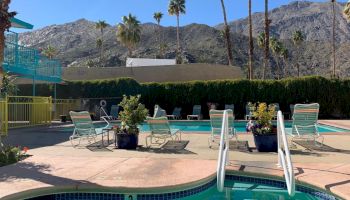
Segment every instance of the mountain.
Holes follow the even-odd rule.
[[[272,21],[271,26],[271,34],[282,41],[289,51],[289,58],[284,62],[279,58],[272,55],[270,61],[272,68],[268,70],[271,78],[276,71],[277,62],[282,68],[286,75],[296,75],[296,70],[294,66],[298,60],[301,65],[300,69],[302,74],[307,75],[315,74],[322,75],[329,75],[331,70],[331,18],[331,6],[329,2],[324,3],[303,1],[297,1],[272,10],[269,14]],[[116,26],[108,26],[105,30],[104,38],[105,42],[105,56],[103,64],[99,60],[99,51],[96,45],[96,41],[100,36],[100,32],[95,29],[95,22],[81,19],[74,22],[61,25],[53,25],[37,30],[20,34],[20,42],[25,45],[41,49],[51,45],[58,49],[57,57],[61,60],[63,65],[68,67],[77,66],[83,67],[90,66],[101,66],[110,67],[125,66],[127,51],[116,39]],[[225,42],[221,35],[222,24],[212,27],[201,24],[191,24],[180,28],[180,34],[185,60],[190,63],[204,63],[227,64],[225,48]],[[167,47],[164,56],[166,58],[174,58],[176,46],[176,27],[164,27],[151,23],[142,24],[141,41],[134,53],[135,57],[155,58],[158,53],[158,34],[160,29],[163,40]],[[350,76],[350,61],[346,58],[350,58],[350,26],[342,16],[343,3],[336,4],[336,15],[337,19],[336,30],[337,52],[337,71],[343,76]],[[230,23],[234,60],[234,65],[241,67],[246,70],[248,55],[248,21],[246,17]],[[263,31],[264,20],[263,13],[255,13],[253,16],[254,36]],[[292,32],[301,29],[306,37],[306,41],[299,47],[294,46],[290,39]],[[263,58],[263,52],[255,43],[255,74],[260,75]]]

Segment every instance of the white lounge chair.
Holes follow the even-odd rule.
[[[209,111],[211,127],[211,134],[208,140],[208,144],[211,149],[212,143],[218,143],[219,145],[221,134],[224,110],[213,110],[213,109]],[[234,128],[234,118],[233,111],[229,109],[228,110],[229,131],[229,135],[230,139],[234,137],[238,140],[237,136],[236,131]]]
[[[295,139],[313,140],[316,144],[317,139],[320,138],[321,140],[321,145],[322,147],[324,140],[324,136],[320,135],[317,128],[318,124],[319,105],[318,103],[314,103],[312,104],[296,104],[294,107],[293,115],[292,117],[293,121],[292,126],[292,131],[290,134],[291,138],[292,136],[292,141]]]

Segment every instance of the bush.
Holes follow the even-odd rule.
[[[348,102],[350,98],[350,80],[327,79],[320,77],[304,77],[302,78],[292,78],[280,80],[228,80],[206,81],[198,81],[175,83],[148,83],[140,84],[133,79],[127,78],[112,80],[84,81],[76,81],[68,82],[67,85],[59,85],[57,88],[59,98],[90,98],[121,97],[124,95],[131,95],[142,94],[141,102],[148,108],[152,108],[155,104],[159,105],[169,113],[171,113],[174,107],[178,106],[182,107],[185,113],[191,113],[194,104],[201,104],[204,116],[208,116],[207,102],[219,103],[219,109],[223,109],[225,104],[235,104],[235,115],[242,118],[245,112],[245,103],[251,102],[279,103],[281,110],[288,113],[290,104],[309,102],[318,102],[320,105],[320,113],[321,117],[348,117],[350,114],[350,105]],[[37,85],[37,91],[38,95],[48,96],[49,94],[53,95],[52,88],[50,89],[49,85]],[[31,89],[26,86],[20,86],[20,95],[31,95]]]
[[[2,147],[0,150],[0,167],[18,162],[19,161],[26,156],[27,155],[25,155],[28,149],[27,147],[23,148],[23,152],[22,152],[20,147],[6,146],[2,146]]]

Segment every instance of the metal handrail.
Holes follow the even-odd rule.
[[[284,172],[284,175],[287,187],[288,193],[290,196],[294,196],[295,192],[295,180],[293,168],[293,164],[292,162],[289,148],[286,134],[285,129],[283,116],[281,111],[278,111],[277,116],[277,127],[278,147],[278,166],[283,168]]]
[[[217,169],[217,187],[218,191],[222,192],[224,188],[225,174],[225,168],[229,163],[229,131],[228,114],[227,110],[225,110],[223,115],[223,119],[221,132],[220,141],[219,151]]]

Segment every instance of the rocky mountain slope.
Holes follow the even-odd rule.
[[[318,3],[303,1],[301,2],[294,2],[271,11],[269,16],[272,20],[271,29],[272,35],[280,39],[289,50],[289,58],[284,62],[279,58],[272,56],[270,61],[272,66],[268,71],[270,77],[275,76],[277,61],[287,75],[296,76],[295,63],[299,61],[301,73],[305,75],[317,74],[322,75],[328,75],[331,69],[331,51],[330,47],[331,31],[331,3]],[[116,39],[116,26],[108,26],[105,31],[105,56],[103,64],[99,60],[99,51],[96,45],[96,41],[100,34],[95,28],[95,23],[81,18],[77,21],[61,25],[54,25],[30,32],[20,34],[20,41],[26,45],[41,49],[51,45],[58,49],[58,57],[66,67],[78,66],[82,67],[91,66],[97,67],[101,66],[110,67],[125,66],[125,59],[128,51]],[[199,24],[191,24],[180,28],[183,49],[188,62],[193,63],[211,63],[226,64],[225,43],[220,33],[221,25],[215,27]],[[157,34],[160,28],[163,40],[166,45],[165,58],[174,58],[176,46],[176,27],[160,27],[151,23],[142,24],[142,32],[141,41],[134,53],[135,57],[142,57],[153,58],[157,55],[159,43]],[[337,16],[336,36],[337,40],[337,70],[342,77],[350,75],[350,61],[346,58],[350,58],[350,26],[341,15],[343,4],[338,4],[336,8]],[[248,54],[248,29],[247,19],[241,19],[230,23],[232,34],[232,39],[234,62],[236,66],[246,69]],[[290,39],[292,32],[299,29],[303,31],[306,37],[304,44],[298,48],[294,46]],[[263,13],[255,13],[253,17],[254,36],[263,31]],[[263,56],[262,50],[255,45],[255,75],[260,76]]]

